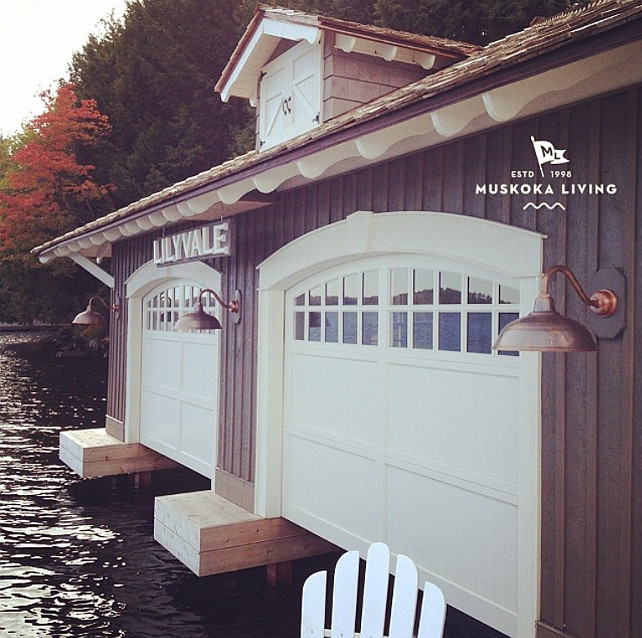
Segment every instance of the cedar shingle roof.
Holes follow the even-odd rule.
[[[316,143],[339,133],[346,134],[365,123],[372,122],[410,106],[445,97],[451,91],[483,78],[489,78],[499,72],[589,38],[642,17],[642,0],[597,0],[583,9],[571,10],[538,22],[522,31],[492,43],[466,58],[429,76],[345,113],[300,136],[262,152],[251,151],[144,198],[34,249],[35,253],[43,252],[69,240],[107,227],[202,188],[232,183],[243,176],[258,173],[263,165],[293,151],[303,154]],[[308,19],[308,14],[293,12]]]

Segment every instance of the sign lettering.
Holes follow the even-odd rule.
[[[192,260],[197,260],[209,257],[229,256],[231,254],[230,233],[229,222],[222,222],[217,224],[205,226],[185,231],[155,240],[153,245],[154,263],[159,266]]]

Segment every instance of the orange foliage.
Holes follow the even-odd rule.
[[[72,85],[67,84],[59,87],[55,93],[46,92],[42,95],[46,108],[43,114],[33,119],[24,132],[26,141],[11,157],[12,167],[6,176],[6,186],[0,193],[0,259],[28,259],[30,249],[36,245],[49,240],[94,217],[90,204],[104,197],[113,187],[98,185],[92,178],[93,166],[80,163],[76,155],[82,145],[90,145],[110,130],[107,116],[100,113],[94,100],[78,100]]]

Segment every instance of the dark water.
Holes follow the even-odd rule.
[[[151,486],[139,487],[132,476],[82,480],[58,460],[58,437],[61,430],[104,426],[107,361],[97,358],[57,358],[46,334],[0,333],[0,637],[39,638],[296,638],[299,634],[300,589],[306,576],[319,569],[332,569],[336,556],[294,562],[292,586],[276,589],[267,585],[263,568],[199,579],[153,539],[154,496],[209,488],[209,482],[186,470],[154,473]],[[449,607],[445,638],[501,638],[500,634]]]
[[[296,563],[293,587],[278,591],[266,585],[263,569],[199,579],[153,540],[153,499],[155,495],[210,487],[203,479],[187,472],[156,472],[150,488],[139,488],[132,477],[81,480],[57,459],[59,430],[104,426],[107,363],[101,359],[56,359],[42,334],[0,334],[0,636],[28,638],[55,637],[199,638],[272,637],[298,636],[300,586],[306,574],[314,570],[314,561]]]

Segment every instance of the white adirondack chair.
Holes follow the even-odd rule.
[[[355,633],[359,568],[359,551],[351,551],[342,555],[336,565],[333,590],[331,628],[325,629],[327,571],[317,572],[308,577],[304,585],[302,599],[301,638],[321,638],[325,636],[332,638],[384,638],[384,628],[388,594],[390,550],[385,543],[375,543],[368,549],[363,595],[360,633]],[[418,591],[418,578],[416,566],[410,558],[400,554],[397,558],[390,617],[388,638],[411,638],[413,634]],[[431,583],[425,582],[417,638],[442,638],[445,623],[446,603],[440,588]]]

